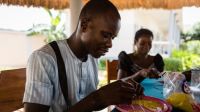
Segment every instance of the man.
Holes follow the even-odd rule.
[[[58,71],[55,54],[51,46],[47,45],[40,49],[36,51],[30,56],[27,67],[27,78],[25,91],[23,100],[24,104],[25,112],[61,112],[65,111],[74,112],[87,112],[91,111],[100,110],[110,105],[116,104],[127,103],[131,103],[132,99],[136,96],[137,91],[141,91],[141,86],[133,81],[128,83],[128,82],[120,80],[103,87],[98,90],[96,88],[98,83],[97,74],[98,71],[97,66],[97,58],[98,58],[108,52],[108,49],[112,47],[112,41],[117,35],[119,31],[120,27],[120,16],[118,11],[114,5],[107,0],[90,0],[83,8],[81,11],[77,27],[75,31],[68,39],[64,40],[57,41],[63,59],[65,64],[66,73],[67,77],[68,91],[69,96],[68,97],[70,102],[67,102],[67,105],[65,101],[59,84]],[[69,111],[66,107],[70,106]]]

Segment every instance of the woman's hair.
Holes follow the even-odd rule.
[[[149,37],[153,38],[153,34],[152,31],[151,31],[148,29],[142,28],[138,30],[135,35],[134,44],[139,40],[139,38],[143,37],[141,36]]]

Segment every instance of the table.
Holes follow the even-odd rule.
[[[144,79],[141,83],[141,84],[144,88],[144,93],[146,96],[150,96],[164,100],[163,93],[163,84],[164,84],[162,79],[161,78],[157,79],[151,79],[148,78]],[[121,112],[119,111],[115,108],[110,112]],[[175,112],[174,110],[173,112]],[[177,110],[176,112],[178,112]]]
[[[164,100],[166,99],[163,97],[163,86],[164,84],[163,79],[159,78],[160,79],[151,79],[147,78],[141,82],[141,84],[144,88],[144,93],[146,96],[150,96]],[[183,112],[183,111],[176,108],[173,108],[172,112]],[[121,112],[119,111],[115,108],[110,112]]]

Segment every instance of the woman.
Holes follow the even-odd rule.
[[[152,46],[153,34],[150,30],[142,28],[136,32],[134,42],[135,51],[132,53],[128,54],[127,55],[125,51],[120,52],[119,57],[118,55],[119,64],[118,79],[119,79],[130,76],[143,69],[152,69],[153,73],[154,74],[148,74],[144,76],[140,76],[135,78],[135,79],[137,82],[141,82],[144,78],[148,77],[153,78],[159,78],[158,73],[163,71],[164,67],[164,64],[162,56],[159,54],[152,56],[148,54]]]

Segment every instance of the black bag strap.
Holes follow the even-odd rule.
[[[50,45],[53,49],[56,55],[57,61],[58,70],[59,78],[60,85],[65,101],[67,105],[67,110],[69,110],[70,103],[68,97],[68,87],[66,73],[65,65],[63,59],[61,55],[60,50],[56,42],[57,41],[54,41],[50,43]]]

